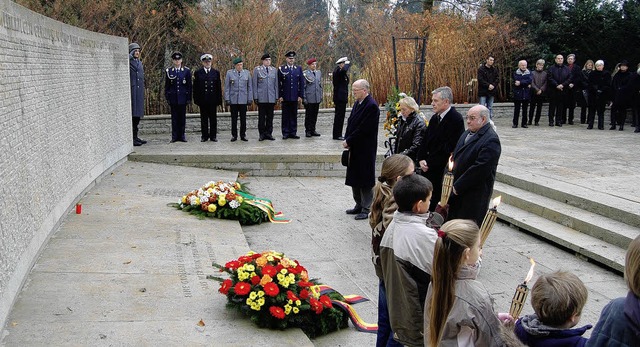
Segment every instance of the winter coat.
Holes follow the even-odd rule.
[[[582,336],[587,330],[593,327],[589,324],[579,328],[569,329],[560,329],[551,327],[546,325],[541,322],[536,314],[532,314],[523,317],[515,323],[515,334],[521,341],[528,346],[533,347],[583,347],[588,339]]]
[[[144,69],[141,60],[133,57],[133,53],[129,55],[130,69],[130,78],[131,98],[131,102],[132,116],[142,118],[144,114],[144,96],[145,82]]]
[[[640,299],[629,290],[626,298],[618,298],[613,300],[604,307],[597,323],[589,339],[586,344],[586,347],[631,347],[640,345]]]
[[[629,70],[625,71],[618,71],[612,79],[613,104],[620,107],[625,108],[630,104],[631,93],[630,82],[632,74]]]
[[[373,187],[375,183],[375,166],[376,158],[380,110],[378,105],[371,95],[367,95],[360,103],[356,102],[353,107],[347,122],[347,126],[344,137],[346,142],[349,147],[349,165],[347,166],[345,183],[347,186],[364,188]]]
[[[604,70],[603,71],[593,70],[589,75],[588,79],[589,103],[590,106],[596,105],[597,102],[601,103],[605,103],[609,100],[611,85],[611,77],[609,72]]]
[[[497,92],[497,89],[499,81],[499,77],[498,70],[494,66],[488,67],[483,63],[479,68],[477,73],[477,77],[479,86],[478,92],[478,96],[495,96]],[[489,90],[489,86],[491,84],[495,87],[491,90]]]
[[[539,96],[545,95],[547,90],[548,80],[548,75],[547,71],[541,70],[543,71],[533,70],[532,73],[532,82],[531,86],[532,90],[532,95],[536,95],[538,90],[540,90],[543,92]]]
[[[401,116],[396,135],[397,139],[395,143],[396,147],[394,152],[397,153],[407,155],[415,162],[416,160],[418,150],[424,136],[426,127],[424,118],[413,111],[404,121]]]
[[[565,65],[559,65],[555,64],[549,68],[548,73],[548,78],[549,88],[552,94],[555,93],[564,93],[569,90],[568,86],[571,82],[571,70]],[[561,91],[556,88],[560,85],[563,85],[563,90]]]
[[[476,280],[479,265],[471,266],[465,264],[459,271],[455,284],[455,297],[453,305],[445,323],[441,340],[439,347],[459,347],[467,346],[484,347],[503,346],[504,343],[500,335],[500,328],[501,324],[493,308],[493,300],[484,285]],[[428,292],[424,312],[424,340],[429,342],[429,310],[433,289],[430,284]],[[469,340],[460,341],[464,336],[468,337]]]
[[[423,346],[423,310],[428,287],[431,277],[434,247],[438,236],[436,231],[426,226],[428,214],[401,213],[397,211],[393,214],[393,219],[383,237],[380,246],[380,256],[387,299],[390,324],[398,342],[408,346]]]
[[[514,86],[513,88],[514,100],[521,101],[529,101],[531,98],[531,90],[532,76],[531,72],[527,69],[523,70],[517,69],[513,74]],[[515,84],[515,81],[519,81],[520,83],[517,87]]]
[[[349,80],[348,71],[351,65],[346,63],[342,69],[338,65],[333,72],[332,80],[333,86],[333,99],[334,103],[336,102],[347,103],[349,96],[348,90],[349,84]]]

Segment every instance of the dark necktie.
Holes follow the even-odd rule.
[[[439,123],[440,123],[441,119],[439,114],[435,114],[434,117],[436,127]]]

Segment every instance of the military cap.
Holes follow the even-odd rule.
[[[348,59],[345,55],[345,57],[343,57],[337,60],[336,63],[337,64],[345,63],[349,60]]]
[[[292,58],[296,56],[296,55],[295,51],[288,51],[285,55],[285,57],[290,58]]]
[[[306,65],[310,65],[317,61],[316,58],[312,58],[308,59],[306,63],[308,64]]]
[[[131,52],[137,49],[140,50],[141,48],[138,44],[134,42],[134,43],[129,44],[129,52]]]
[[[266,59],[271,58],[269,53],[266,53],[262,55],[261,60],[265,60]]]
[[[242,59],[241,57],[237,57],[233,59],[233,65],[235,65],[244,61]]]
[[[200,58],[201,61],[206,61],[204,60],[211,61],[212,59],[212,55],[207,53],[208,54],[203,54]]]
[[[171,56],[171,57],[173,60],[177,60],[182,59],[182,53],[178,51],[174,52]]]

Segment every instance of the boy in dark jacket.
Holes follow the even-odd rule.
[[[542,346],[549,347],[574,346],[583,347],[588,340],[581,336],[593,326],[588,325],[578,328],[572,328],[578,323],[589,292],[581,280],[575,275],[571,273],[558,271],[550,274],[541,275],[534,285],[531,291],[531,301],[535,314],[525,316],[516,322],[515,333],[522,342],[529,346]]]

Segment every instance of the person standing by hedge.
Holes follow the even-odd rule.
[[[514,103],[513,128],[517,128],[519,119],[520,111],[522,108],[522,117],[521,128],[528,128],[527,123],[527,112],[531,95],[532,74],[527,68],[527,63],[525,59],[518,62],[518,69],[513,74],[514,86],[513,90],[514,96]]]
[[[140,57],[141,47],[136,42],[129,44],[129,56],[131,99],[132,120],[133,138],[133,146],[140,146],[148,142],[138,138],[138,126],[144,115],[144,92],[145,86],[144,69]]]
[[[547,82],[548,78],[547,71],[544,70],[545,61],[542,59],[538,59],[536,63],[536,69],[532,72],[531,97],[528,125],[532,125],[532,121],[534,120],[534,113],[535,115],[535,126],[539,126],[539,121],[541,117],[542,107],[547,89]]]
[[[490,118],[492,118],[492,107],[497,90],[497,88],[499,81],[499,74],[497,70],[494,66],[494,56],[489,56],[486,61],[486,63],[481,65],[478,70],[477,76],[479,87],[478,93],[479,99],[479,104],[486,106],[489,110],[490,114]]]
[[[212,68],[211,64],[212,58],[212,54],[205,54],[201,56],[202,67],[194,73],[194,82],[193,89],[194,103],[199,106],[201,115],[201,143],[210,140],[217,143],[217,107],[222,104],[222,96],[221,81],[219,71]]]
[[[179,52],[175,52],[171,55],[173,66],[166,69],[165,84],[165,97],[170,106],[171,110],[172,138],[170,142],[173,143],[177,141],[183,142],[187,142],[185,134],[186,120],[186,111],[187,105],[191,102],[192,92],[192,77],[190,69],[182,65],[182,54]]]

